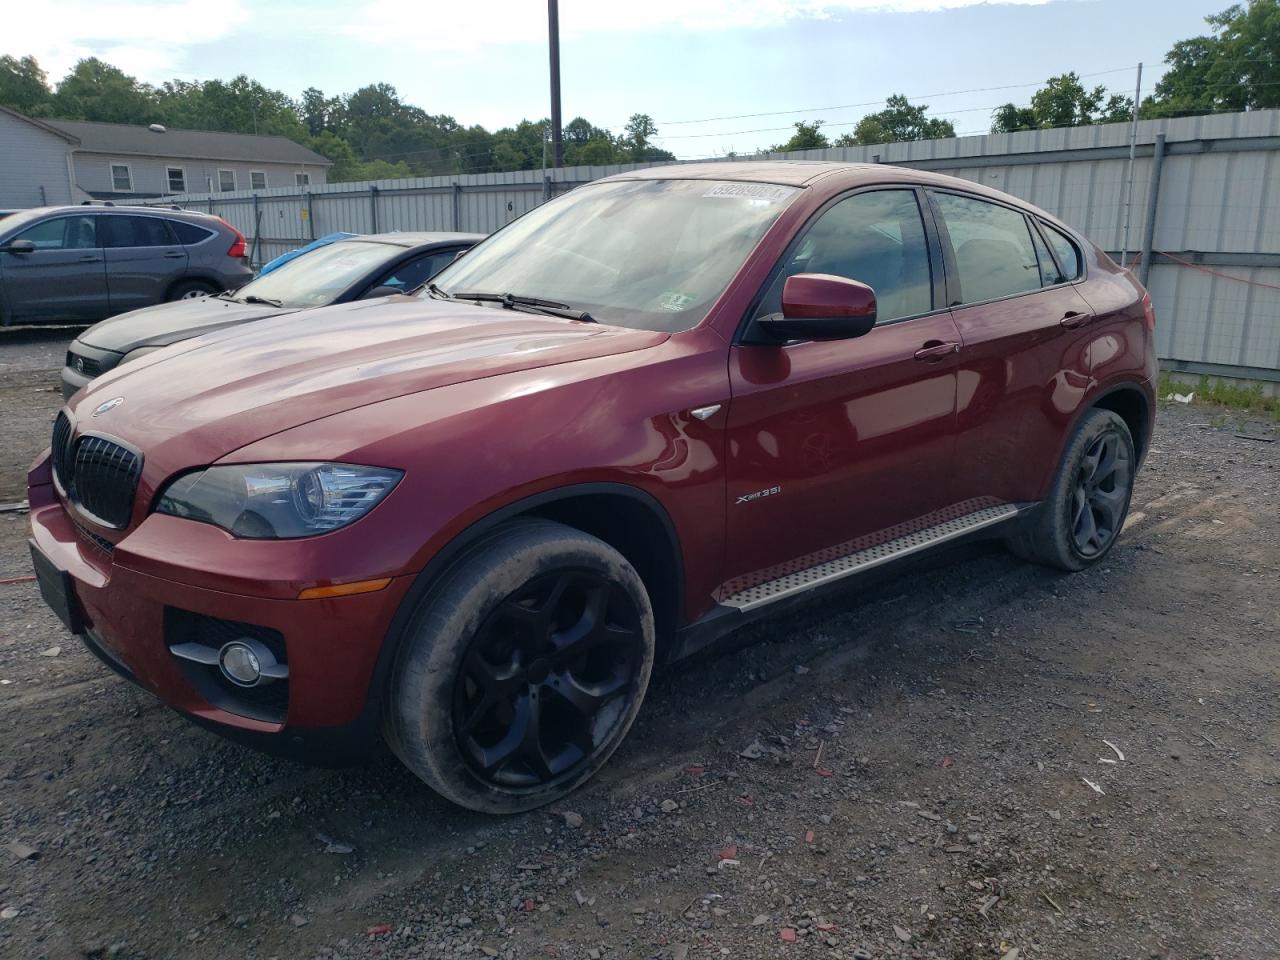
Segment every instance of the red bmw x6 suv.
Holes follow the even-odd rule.
[[[512,813],[560,798],[604,764],[637,716],[655,661],[676,659],[788,600],[959,537],[1003,537],[1023,556],[1070,570],[1096,563],[1116,542],[1154,419],[1151,301],[1130,275],[1054,216],[970,182],[893,167],[790,162],[751,162],[656,168],[600,180],[533,210],[448,267],[425,292],[328,308],[181,343],[100,378],[73,398],[55,420],[51,449],[29,472],[33,559],[45,599],[107,664],[201,724],[252,743],[338,763],[381,735],[412,770],[446,798],[478,810]]]

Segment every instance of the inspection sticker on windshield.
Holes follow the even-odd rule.
[[[772,184],[752,183],[718,183],[701,196],[706,197],[715,197],[744,199],[769,203],[779,203],[788,199],[796,192],[794,188]]]

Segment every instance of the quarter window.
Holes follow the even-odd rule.
[[[954,254],[960,291],[953,305],[996,299],[1039,289],[1041,285],[1041,273],[1027,220],[1022,213],[993,203],[953,194],[936,193],[935,198],[943,216]]]
[[[853,195],[833,205],[812,224],[792,252],[765,297],[757,316],[780,312],[782,288],[787,278],[798,273],[825,273],[857,280],[870,286],[876,293],[878,322],[924,314],[932,309],[931,275],[926,237],[915,192],[906,190],[880,190]]]
[[[95,224],[97,218],[92,216],[71,216],[46,220],[31,227],[14,237],[13,240],[27,240],[32,242],[37,250],[84,249],[97,247]]]
[[[222,193],[236,190],[236,175],[234,170],[230,169],[218,169],[219,189]]]
[[[1031,233],[1034,247],[1038,262],[1042,286],[1047,287],[1061,283],[1064,279],[1061,275],[1042,237],[1033,227]]]
[[[263,171],[250,171],[251,189],[258,190],[266,188],[267,184],[266,173]]]
[[[175,234],[179,242],[185,245],[191,245],[199,243],[214,235],[213,232],[184,221],[172,220],[168,222],[171,229]]]
[[[133,188],[132,185],[131,170],[128,164],[110,164],[113,191],[118,192],[131,192]]]
[[[186,192],[185,177],[185,169],[181,167],[167,167],[166,172],[169,192],[182,193]]]
[[[1053,249],[1063,273],[1063,279],[1068,281],[1078,279],[1083,271],[1082,257],[1079,249],[1074,242],[1058,229],[1048,224],[1041,223],[1047,238]]]

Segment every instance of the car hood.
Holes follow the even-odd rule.
[[[557,364],[632,351],[661,344],[670,334],[594,324],[458,303],[395,296],[297,313],[214,334],[158,351],[98,378],[75,397],[71,406],[82,431],[104,432],[135,445],[166,470],[212,462],[246,444],[298,425],[364,405],[451,384]],[[118,397],[124,400],[94,415],[99,408]]]
[[[164,346],[232,325],[295,312],[297,308],[280,308],[259,304],[244,304],[214,297],[209,297],[162,304],[118,315],[95,324],[76,339],[91,347],[123,353],[145,346]]]

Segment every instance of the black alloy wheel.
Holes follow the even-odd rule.
[[[1086,559],[1098,556],[1106,550],[1121,528],[1127,511],[1133,478],[1133,470],[1128,445],[1116,431],[1107,430],[1095,438],[1080,462],[1071,501],[1073,540],[1077,551]]]
[[[491,611],[468,647],[454,687],[453,728],[469,770],[481,781],[506,790],[538,787],[571,778],[605,746],[611,744],[634,696],[641,692],[645,642],[641,616],[627,592],[603,578],[597,570],[560,569],[535,578],[507,598]]]

